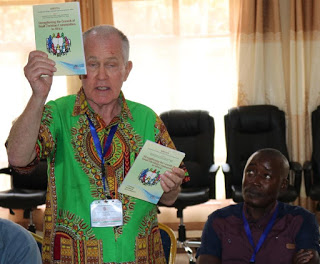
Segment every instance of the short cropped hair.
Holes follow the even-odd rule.
[[[122,52],[123,58],[125,63],[127,63],[129,59],[129,52],[130,46],[129,41],[126,35],[121,31],[115,27],[111,25],[105,25],[98,25],[93,27],[89,29],[83,33],[83,40],[85,43],[85,39],[92,33],[96,33],[102,36],[109,36],[114,34],[118,35],[122,43]]]
[[[278,160],[282,165],[283,175],[281,176],[286,177],[289,171],[290,167],[288,159],[282,154],[279,150],[271,148],[263,148],[265,149],[261,149],[252,154],[250,158],[249,159],[259,153],[263,153],[266,154],[271,157]]]

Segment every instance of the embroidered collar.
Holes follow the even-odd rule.
[[[75,116],[79,115],[83,115],[89,112],[93,112],[86,99],[86,97],[82,86],[81,88],[77,94],[75,103],[72,115]],[[122,91],[121,90],[119,97],[119,102],[121,105],[121,111],[120,116],[124,119],[129,119],[133,120],[132,114],[131,113],[124,96]]]

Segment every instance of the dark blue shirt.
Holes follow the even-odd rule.
[[[301,207],[278,202],[278,215],[272,229],[256,255],[256,263],[263,264],[277,263],[278,264],[285,264],[292,263],[292,259],[295,252],[301,249],[313,249],[320,252],[319,243],[319,230],[317,220],[313,214]],[[242,216],[243,203],[232,205],[215,211],[209,216],[202,233],[202,240],[201,245],[197,252],[197,257],[203,254],[216,256],[221,259],[223,264],[231,264],[244,263],[248,264],[253,253],[253,248],[248,239],[244,228]],[[271,217],[272,212],[257,221],[252,221],[246,214],[254,242],[256,246],[259,239]]]

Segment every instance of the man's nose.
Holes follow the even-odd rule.
[[[99,80],[107,79],[108,78],[108,74],[106,68],[104,66],[100,66],[98,72],[98,76],[97,76]]]
[[[252,184],[256,185],[260,185],[261,175],[258,173],[254,174],[254,175],[251,179]]]

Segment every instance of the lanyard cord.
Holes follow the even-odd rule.
[[[108,136],[104,147],[103,152],[102,153],[102,149],[97,132],[93,124],[88,115],[87,116],[89,122],[90,128],[96,150],[100,158],[101,162],[101,173],[103,184],[103,188],[105,193],[106,193],[106,189],[105,180],[106,176],[104,162],[104,157],[109,149],[111,145],[112,140],[114,136],[118,126],[118,124],[115,125],[111,127],[110,131]]]
[[[257,246],[255,246],[253,240],[250,228],[247,220],[244,213],[244,208],[243,211],[242,216],[244,224],[244,226],[248,239],[254,250],[250,260],[250,263],[255,263],[255,258],[257,253],[261,247],[271,229],[274,224],[276,218],[278,213],[278,204],[277,206],[270,220],[269,220],[268,224],[260,238],[258,242]]]

